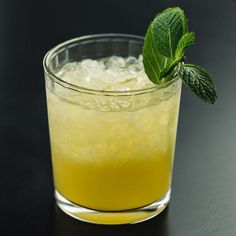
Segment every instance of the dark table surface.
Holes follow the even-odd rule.
[[[36,236],[57,235],[120,235],[207,236],[236,235],[236,71],[236,1],[225,0],[173,1],[122,1],[41,1],[14,1],[0,0],[0,167],[0,235]],[[47,119],[42,63],[42,58],[48,49],[67,39],[86,34],[109,32],[117,32],[144,35],[147,26],[157,11],[173,5],[183,6],[189,19],[190,30],[195,31],[197,35],[197,45],[188,51],[188,61],[204,66],[216,80],[219,98],[215,105],[205,104],[184,89],[182,98],[175,161],[171,201],[169,207],[159,216],[146,222],[134,225],[114,226],[102,226],[79,222],[62,213],[54,204]]]

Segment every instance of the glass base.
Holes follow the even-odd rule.
[[[169,190],[163,197],[148,205],[143,207],[129,210],[121,211],[99,211],[86,208],[71,202],[65,198],[59,193],[55,190],[55,195],[56,201],[61,210],[72,217],[79,220],[86,222],[98,224],[108,224],[112,225],[119,224],[132,224],[141,222],[149,219],[154,217],[163,211],[167,206],[170,199],[170,194],[171,190]]]

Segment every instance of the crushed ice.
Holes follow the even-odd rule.
[[[91,89],[95,89],[109,91],[128,91],[132,90],[145,88],[153,86],[152,82],[148,78],[144,71],[141,54],[138,59],[132,56],[125,58],[114,56],[109,57],[100,59],[99,60],[85,59],[79,62],[73,62],[65,64],[59,71],[56,75],[63,80],[75,85]]]

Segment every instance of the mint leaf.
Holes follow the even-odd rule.
[[[182,58],[184,56],[185,50],[187,47],[192,46],[195,42],[195,36],[194,32],[186,32],[188,33],[184,34],[178,43],[177,48],[175,53],[175,57],[178,58]]]
[[[151,24],[151,31],[153,35],[153,39],[157,48],[158,52],[167,57],[172,59],[174,58],[176,49],[179,42],[183,35],[187,33],[187,21],[183,11],[179,8],[177,7],[175,8],[169,8],[157,15],[153,22]]]
[[[177,72],[183,81],[185,85],[189,88],[200,98],[206,102],[212,103],[213,104],[216,100],[217,97],[216,90],[215,86],[212,80],[205,70],[200,67],[196,65],[188,64],[181,64],[183,65],[179,65]]]
[[[143,50],[143,62],[145,70],[146,73],[151,81],[155,84],[159,84],[161,83],[160,78],[160,74],[165,64],[166,62],[167,64],[168,59],[166,58],[158,52],[155,41],[154,42],[152,31],[152,23],[149,27],[145,37],[144,45]]]

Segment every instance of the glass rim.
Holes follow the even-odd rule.
[[[146,88],[130,90],[128,91],[110,90],[105,90],[93,89],[79,86],[68,82],[63,80],[57,76],[56,75],[49,67],[49,64],[52,58],[55,54],[56,53],[67,46],[82,40],[96,39],[100,38],[113,37],[126,38],[130,38],[135,40],[144,41],[144,37],[142,36],[129,34],[113,33],[105,33],[103,34],[94,34],[76,37],[59,44],[54,47],[47,52],[43,59],[43,66],[45,74],[55,82],[60,85],[67,89],[68,89],[82,93],[97,95],[110,96],[127,96],[148,93],[153,92],[157,90],[160,90],[169,86],[179,80],[179,78],[177,77],[158,85],[154,84],[151,86]]]

